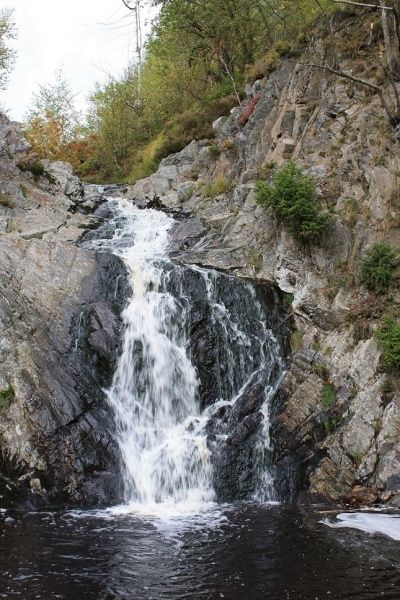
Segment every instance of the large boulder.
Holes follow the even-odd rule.
[[[42,161],[44,169],[50,180],[52,182],[56,185],[60,192],[75,202],[83,202],[84,192],[83,185],[79,178],[74,174],[73,167],[68,163],[60,161],[51,162],[49,161]]]

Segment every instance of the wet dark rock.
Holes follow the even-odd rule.
[[[194,245],[204,234],[206,230],[204,226],[200,221],[200,220],[194,217],[189,217],[177,222],[171,231],[170,237],[171,255],[174,256],[174,252],[177,252],[181,250],[186,250]]]
[[[378,500],[380,496],[378,491],[370,488],[368,488],[358,485],[353,488],[350,493],[346,495],[343,499],[345,503],[350,505],[355,508],[358,508],[364,506],[371,506],[375,504]]]
[[[248,384],[236,401],[233,408],[229,407],[222,411],[215,413],[208,423],[208,431],[214,471],[214,487],[219,501],[225,502],[250,499],[255,489],[257,474],[257,465],[256,444],[264,416],[259,410],[265,401],[265,387],[274,380],[274,375],[267,371],[257,374]]]
[[[120,498],[120,457],[113,433],[113,415],[103,390],[110,384],[120,343],[120,311],[125,302],[127,289],[125,271],[119,259],[108,255],[98,255],[77,245],[83,233],[102,218],[94,219],[74,209],[91,196],[96,207],[105,201],[104,191],[84,188],[68,166],[61,163],[45,164],[49,176],[33,179],[30,173],[13,167],[14,162],[20,162],[27,147],[17,127],[0,117],[1,175],[13,208],[4,213],[7,225],[0,235],[0,389],[2,401],[0,405],[0,506],[20,505],[41,506],[46,504],[93,505],[108,504]]]

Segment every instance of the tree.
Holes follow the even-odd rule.
[[[111,78],[103,85],[98,84],[90,99],[89,125],[91,129],[97,135],[96,150],[97,161],[104,178],[119,178],[126,170],[127,163],[139,146],[146,142],[149,138],[146,133],[146,126],[143,120],[138,118],[139,105],[138,100],[137,72],[133,69],[129,69],[119,78]]]
[[[346,4],[356,6],[376,9],[381,11],[381,19],[388,70],[390,77],[396,80],[400,80],[400,0],[377,0],[377,3],[364,2],[352,0],[332,0],[332,2],[339,4]]]
[[[32,105],[26,116],[26,136],[40,156],[52,159],[58,159],[64,147],[72,141],[78,124],[78,115],[74,107],[74,96],[67,81],[65,80],[61,71],[57,71],[54,84],[41,85],[38,92],[33,97]]]
[[[287,229],[295,238],[304,243],[318,240],[329,225],[331,218],[328,212],[321,212],[317,198],[315,181],[311,176],[305,173],[294,162],[290,161],[276,172],[273,179],[273,185],[263,181],[258,182],[256,188],[256,198],[258,203],[265,208],[271,208],[279,221],[283,223]]]
[[[362,284],[366,286],[368,290],[375,292],[377,294],[383,294],[388,291],[394,277],[395,271],[398,265],[398,260],[397,253],[391,245],[385,242],[381,242],[373,245],[363,258],[360,270],[360,280]]]
[[[396,37],[399,41],[394,52],[393,36],[392,31],[398,27],[398,16],[395,17],[390,24],[387,16],[389,12],[394,15],[400,15],[400,0],[392,0],[395,4],[396,10],[393,6],[389,6],[387,0],[377,0],[380,4],[372,4],[350,0],[330,0],[336,4],[342,4],[360,7],[373,8],[381,11],[382,15],[382,23],[386,54],[387,66],[388,80],[382,84],[377,84],[367,79],[353,75],[340,67],[336,50],[333,43],[330,50],[334,52],[335,60],[328,62],[325,55],[321,56],[314,48],[314,56],[310,62],[297,62],[303,66],[323,70],[342,78],[347,79],[359,85],[374,91],[378,96],[387,116],[389,122],[392,127],[398,127],[400,123],[400,93],[394,80],[400,79],[400,54],[398,50],[400,47],[400,38]],[[390,86],[388,90],[388,82]]]
[[[245,67],[278,46],[277,57],[293,46],[321,11],[333,10],[330,0],[228,0],[219,3],[213,0],[147,0],[148,4],[159,7],[143,56],[138,49],[136,62],[120,77],[110,79],[106,84],[98,85],[91,98],[91,125],[98,144],[97,160],[101,170],[101,178],[108,180],[127,177],[132,181],[148,172],[166,152],[178,151],[192,139],[199,139],[213,136],[212,122],[237,104],[245,86]],[[137,17],[146,0],[120,0]]]
[[[15,37],[15,26],[13,20],[13,11],[9,9],[0,9],[0,89],[4,89],[11,69],[14,63],[15,57],[15,51],[8,47],[8,42]]]

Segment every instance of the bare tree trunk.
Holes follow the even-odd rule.
[[[395,79],[399,79],[398,66],[398,56],[396,60],[392,38],[391,34],[387,8],[385,0],[379,0],[379,3],[382,9],[381,14],[381,19],[384,37],[384,41],[386,53],[388,67],[390,76]]]
[[[240,106],[241,102],[237,89],[235,81],[228,66],[223,57],[222,53],[221,52],[220,59],[222,64],[226,72],[226,73],[231,80],[233,89],[238,103],[238,106]]]

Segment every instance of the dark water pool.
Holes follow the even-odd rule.
[[[280,600],[317,600],[330,599],[375,600],[379,598],[400,600],[400,543],[378,534],[373,535],[350,529],[331,529],[318,521],[328,517],[313,509],[301,510],[295,507],[245,505],[227,509],[190,521],[153,521],[133,516],[105,517],[85,514],[57,513],[5,513],[0,515],[0,598],[30,600],[36,599],[91,600],[209,599],[248,600],[257,599]]]

